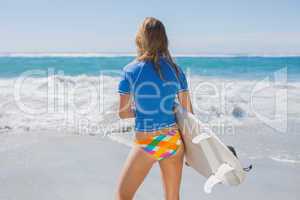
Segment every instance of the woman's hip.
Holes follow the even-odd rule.
[[[145,151],[149,154],[151,154],[155,159],[160,160],[171,156],[175,154],[178,149],[183,145],[181,137],[180,132],[177,125],[174,125],[174,126],[166,128],[153,132],[137,132],[136,134],[134,144],[140,146]]]

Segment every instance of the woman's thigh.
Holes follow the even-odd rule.
[[[167,200],[175,200],[179,199],[180,188],[182,172],[183,164],[184,148],[182,144],[177,151],[176,154],[168,158],[159,161],[163,183],[166,199]]]
[[[141,184],[156,160],[154,159],[149,155],[141,148],[137,146],[134,146],[131,151],[123,168],[119,181],[118,185],[117,198],[119,200],[128,199],[132,199],[134,195],[138,188]]]

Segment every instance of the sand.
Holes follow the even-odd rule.
[[[113,199],[115,187],[119,173],[130,149],[129,147],[116,143],[109,139],[98,136],[88,136],[64,135],[47,132],[37,132],[39,133],[0,134],[0,200],[7,200],[80,200],[84,199],[89,200],[96,200],[102,199],[106,200]],[[181,195],[181,199],[187,200],[194,199],[241,199],[245,200],[262,199],[268,199],[277,200],[285,199],[294,200],[299,199],[300,195],[299,187],[300,183],[300,165],[296,163],[278,162],[271,159],[262,158],[250,160],[254,165],[254,169],[249,173],[246,180],[242,185],[235,187],[230,187],[222,185],[216,186],[210,195],[205,194],[203,190],[203,186],[205,179],[199,175],[189,167],[184,167]],[[155,165],[136,195],[136,199],[141,200],[150,200],[163,199],[163,194],[158,164]],[[241,156],[242,162],[245,157]]]

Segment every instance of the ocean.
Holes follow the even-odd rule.
[[[240,147],[241,153],[250,158],[266,158],[288,163],[300,163],[299,131],[300,123],[300,57],[176,57],[176,62],[186,73],[190,85],[190,89],[196,114],[203,121],[210,124],[212,128],[226,140]],[[121,69],[135,58],[130,56],[33,56],[0,56],[0,133],[12,132],[51,131],[58,131],[64,134],[86,134],[90,135],[119,133],[125,127],[111,128],[120,121],[114,114],[109,114],[116,110],[116,105],[118,100],[117,87]],[[124,135],[114,139],[128,144],[128,141]],[[101,122],[105,122],[106,127],[100,126]],[[248,146],[243,142],[247,140]]]
[[[9,199],[13,196],[24,199],[37,199],[43,195],[44,199],[100,199],[112,199],[118,174],[128,153],[133,137],[133,120],[120,120],[117,115],[118,99],[117,88],[122,67],[133,60],[133,56],[105,55],[23,55],[0,55],[0,189],[0,199]],[[218,186],[210,197],[201,192],[205,180],[188,167],[184,169],[182,195],[183,199],[193,199],[197,196],[204,199],[263,199],[267,198],[278,199],[299,199],[300,145],[300,57],[239,57],[229,56],[213,57],[181,56],[176,58],[176,62],[186,73],[195,113],[198,118],[211,127],[224,143],[234,146],[243,165],[253,164],[254,168],[248,175],[245,183],[235,189]],[[137,199],[161,199],[162,195],[158,167],[154,168],[137,195]]]
[[[300,57],[177,57],[176,60],[177,64],[185,70],[189,69],[194,74],[201,76],[238,79],[251,80],[264,78],[274,72],[283,68],[288,68],[288,81],[296,81],[300,79]],[[135,58],[131,56],[90,56],[74,56],[68,55],[64,56],[50,55],[38,56],[32,55],[30,56],[0,56],[0,77],[5,78],[10,78],[18,76],[25,71],[30,70],[47,70],[47,68],[52,68],[57,71],[62,70],[66,76],[77,76],[81,75],[94,76],[99,75],[102,71],[119,70]]]

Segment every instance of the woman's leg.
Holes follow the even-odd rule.
[[[165,195],[165,199],[168,200],[179,200],[180,192],[181,177],[182,175],[183,162],[184,148],[182,144],[177,151],[176,154],[168,158],[159,161],[163,183]]]
[[[141,184],[156,160],[149,155],[141,148],[137,146],[134,146],[131,151],[123,168],[118,185],[118,187],[116,197],[117,200],[132,200],[136,191]]]

